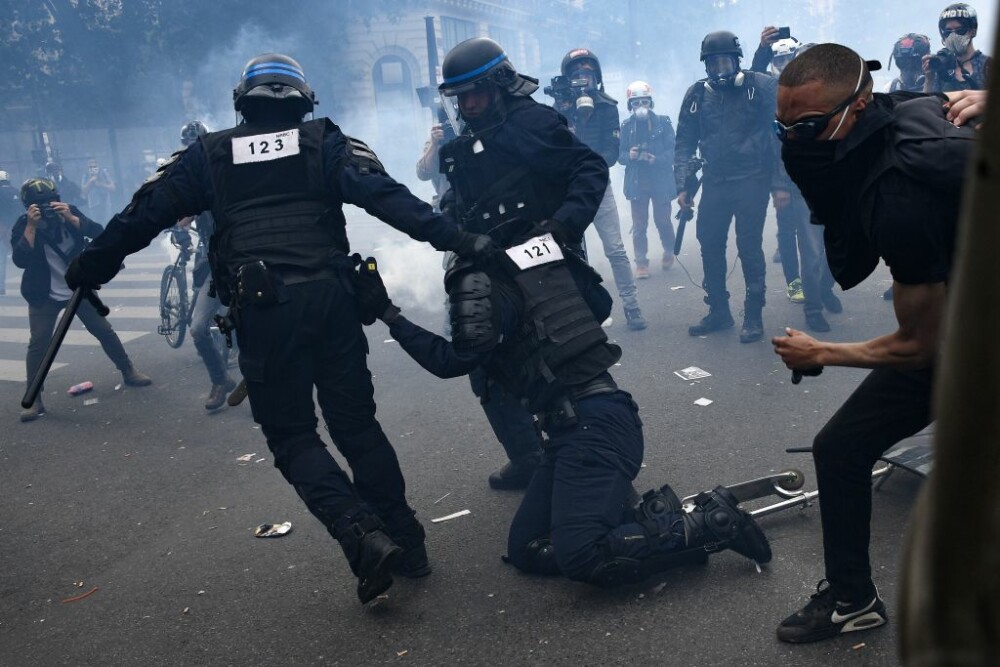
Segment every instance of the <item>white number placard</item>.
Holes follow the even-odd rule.
[[[548,233],[534,238],[522,244],[506,249],[506,253],[522,271],[527,269],[564,259],[562,250]]]
[[[298,127],[280,132],[232,138],[233,164],[242,164],[275,160],[299,154],[299,132]]]

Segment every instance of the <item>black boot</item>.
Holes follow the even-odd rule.
[[[829,332],[831,329],[830,325],[821,312],[815,312],[811,311],[805,313],[806,328],[814,332]]]
[[[526,489],[541,461],[541,452],[534,452],[519,459],[510,461],[499,470],[492,473],[488,479],[490,487],[497,490],[517,490]]]
[[[763,336],[762,307],[747,307],[745,311],[743,323],[740,333],[740,343],[749,343],[761,340]]]
[[[656,518],[682,511],[682,503],[670,486],[665,484],[658,490],[650,490],[643,495],[641,501],[635,509],[635,516],[634,521],[641,524],[648,532],[652,532],[659,523]],[[705,565],[708,560],[708,553],[703,549],[693,549],[679,552],[668,556],[669,562],[665,559],[652,565],[652,570],[659,571],[668,567],[675,567],[685,565]]]
[[[739,508],[735,498],[725,487],[721,486],[710,492],[704,492],[695,497],[693,510],[684,515],[687,547],[704,549],[707,553],[730,549],[760,564],[770,562],[772,555],[766,536],[750,515]]]
[[[709,306],[709,313],[697,324],[689,327],[689,335],[694,336],[699,336],[706,335],[713,332],[728,329],[734,326],[734,321],[728,303],[728,299],[722,300],[710,301],[706,297],[705,301]]]
[[[397,561],[394,568],[394,573],[407,578],[419,578],[429,575],[432,571],[428,558],[425,543],[425,529],[415,517],[413,510],[407,509],[397,517],[388,517],[386,523],[386,530],[394,542],[403,549],[403,554]]]
[[[386,591],[393,584],[392,571],[397,561],[403,554],[403,549],[396,545],[383,530],[384,526],[376,516],[365,511],[358,511],[346,515],[339,520],[332,531],[341,545],[352,571],[358,579],[357,593],[360,601],[364,604],[373,600]]]

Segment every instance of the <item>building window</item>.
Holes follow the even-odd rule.
[[[476,26],[475,22],[447,17],[441,17],[442,40],[444,49],[446,53],[459,43],[477,36]]]
[[[519,47],[519,40],[517,31],[512,29],[494,26],[489,26],[489,37],[500,44],[511,58],[516,58]]]

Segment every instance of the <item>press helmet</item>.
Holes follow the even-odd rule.
[[[256,56],[247,63],[240,79],[233,91],[234,108],[238,112],[243,112],[248,101],[254,99],[286,101],[297,106],[302,116],[312,111],[317,103],[315,94],[307,83],[304,72],[298,62],[292,58],[283,54],[270,53]]]
[[[643,81],[640,80],[632,82],[627,88],[626,93],[627,108],[631,109],[633,105],[633,100],[646,99],[650,99],[650,108],[652,108],[653,102],[652,97],[653,91],[650,85]]]
[[[976,10],[966,3],[954,3],[947,6],[940,14],[938,24],[940,33],[942,38],[946,36],[944,31],[946,23],[951,20],[960,20],[967,29],[974,30],[978,29],[978,16]]]
[[[446,55],[442,64],[442,73],[443,81],[439,87],[439,92],[446,97],[453,97],[478,87],[491,85],[512,95],[519,96],[530,96],[538,87],[538,80],[518,73],[500,44],[490,38],[478,37],[463,41],[450,50]]]
[[[929,38],[925,35],[914,33],[908,33],[897,40],[894,45],[892,53],[890,57],[890,68],[893,59],[897,60],[897,66],[900,59],[914,59],[919,61],[924,56],[930,54],[931,46]]]
[[[59,196],[56,184],[51,179],[35,177],[27,179],[22,185],[20,189],[20,199],[25,208],[33,204],[39,204],[58,200]]]
[[[595,54],[589,49],[581,47],[570,50],[564,57],[561,64],[561,74],[568,77],[584,63],[588,63],[595,72],[595,85],[603,87],[603,79],[602,72],[599,60]]]
[[[188,146],[194,143],[198,138],[207,134],[208,130],[206,126],[199,121],[195,120],[186,124],[181,128],[180,135],[182,145]]]
[[[771,45],[772,55],[771,69],[773,74],[779,75],[784,68],[795,56],[797,51],[801,44],[798,40],[793,37],[778,40]]]

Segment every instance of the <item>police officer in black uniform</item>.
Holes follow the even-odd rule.
[[[787,197],[778,174],[778,144],[770,128],[775,108],[777,80],[765,74],[741,69],[742,48],[736,35],[727,31],[709,33],[701,44],[701,55],[708,77],[693,84],[685,95],[678,118],[674,165],[679,205],[685,208],[693,206],[687,193],[691,187],[691,160],[699,149],[704,162],[703,189],[698,211],[697,235],[701,248],[708,315],[689,329],[690,336],[698,336],[732,327],[734,323],[729,306],[729,294],[726,288],[726,252],[730,223],[735,219],[737,245],[746,287],[745,309],[740,341],[747,344],[763,337],[762,310],[765,304],[765,262],[762,246],[762,235],[770,190],[778,197]]]
[[[115,276],[125,255],[137,251],[180,218],[211,209],[217,227],[210,243],[214,280],[221,300],[236,309],[241,371],[246,381],[254,419],[260,424],[278,468],[312,512],[340,543],[358,580],[358,595],[363,603],[375,598],[392,584],[392,572],[419,577],[431,572],[424,547],[424,532],[405,499],[405,487],[396,454],[376,419],[371,376],[366,364],[367,346],[353,293],[343,203],[353,203],[418,240],[429,240],[436,248],[470,254],[490,247],[489,239],[459,231],[385,173],[376,155],[362,142],[347,136],[327,118],[303,121],[316,101],[298,62],[284,55],[265,54],[249,61],[234,92],[234,105],[245,121],[235,128],[208,134],[174,155],[135,195],[128,207],[111,221],[106,230],[67,271],[69,284],[99,286]],[[313,399],[314,386],[332,440],[351,466],[353,484],[319,438]]]
[[[692,511],[684,513],[669,486],[650,493],[635,510],[628,500],[643,457],[643,439],[637,406],[629,394],[619,389],[607,370],[621,357],[620,347],[610,344],[600,322],[611,310],[611,297],[600,285],[600,277],[568,246],[576,243],[598,205],[607,181],[607,166],[569,133],[562,116],[530,99],[537,82],[516,72],[498,43],[480,37],[458,44],[444,59],[442,94],[456,97],[470,131],[446,147],[442,158],[466,222],[483,226],[506,251],[487,260],[459,260],[446,274],[453,337],[450,342],[408,321],[390,301],[372,258],[360,263],[357,293],[368,320],[383,319],[402,348],[427,370],[441,377],[458,377],[480,367],[536,414],[548,439],[543,464],[534,475],[509,532],[509,561],[525,572],[560,575],[603,586],[631,583],[677,563],[704,559],[706,548],[731,548],[763,563],[771,558],[767,540],[751,518],[740,510],[724,488],[699,496]],[[561,194],[544,182],[519,209],[509,195],[478,199],[472,211],[466,208],[475,191],[486,194],[494,178],[514,180],[516,154],[529,165],[542,158],[557,173],[574,163],[587,173],[586,183]]]

